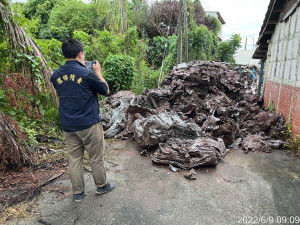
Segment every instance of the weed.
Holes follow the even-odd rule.
[[[12,220],[17,221],[31,214],[31,210],[33,206],[34,202],[26,202],[28,201],[9,207],[4,207],[0,213],[0,224],[4,224],[9,220],[14,219]]]
[[[275,111],[275,105],[272,101],[272,103],[268,105],[267,110],[273,112]]]
[[[286,122],[284,127],[282,131],[280,132],[281,138],[287,142],[284,146],[284,148],[288,149],[295,154],[295,155],[300,156],[300,135],[294,136],[293,137],[292,131],[292,127],[291,122]]]
[[[296,156],[300,157],[300,135],[295,136],[297,137],[293,137],[288,140],[287,144],[286,144],[283,146],[292,151]]]
[[[62,145],[56,144],[56,152],[52,153],[40,152],[39,153],[36,160],[35,159],[34,166],[35,166],[44,165],[42,164],[48,163],[55,164],[64,161],[68,160],[67,159],[67,152],[64,147],[66,147]],[[49,146],[54,146],[50,144],[49,144]]]

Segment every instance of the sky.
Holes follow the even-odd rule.
[[[236,33],[241,35],[243,39],[242,46],[245,48],[246,37],[247,39],[247,49],[249,50],[253,49],[253,37],[254,39],[254,44],[257,41],[262,24],[265,17],[270,0],[200,0],[203,6],[205,11],[219,11],[226,24],[223,27],[223,32],[222,39],[225,40],[229,38],[232,34]]]

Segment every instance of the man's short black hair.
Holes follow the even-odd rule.
[[[84,49],[83,45],[79,40],[72,38],[65,40],[62,44],[62,52],[65,58],[68,59],[75,59],[77,56],[82,50],[83,53]]]

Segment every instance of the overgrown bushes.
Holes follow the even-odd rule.
[[[241,39],[240,35],[236,34],[235,34],[233,35],[232,35],[230,40],[222,42],[218,45],[216,53],[216,59],[221,61],[230,63],[234,63],[234,57],[233,57],[236,52],[241,46]]]
[[[62,1],[62,4],[56,4],[53,8],[50,13],[49,19],[47,24],[41,33],[41,38],[45,39],[48,38],[55,38],[61,41],[73,36],[72,35],[75,30],[80,30],[85,32],[89,34],[93,34],[95,29],[99,29],[103,28],[103,24],[101,18],[95,5],[91,4],[87,4],[83,2],[75,0],[71,0],[69,1]]]
[[[189,59],[190,61],[195,60],[212,60],[213,56],[212,53],[216,47],[217,46],[214,46],[213,38],[213,34],[209,31],[207,27],[203,25],[200,25],[200,26],[189,32]]]
[[[292,132],[292,127],[291,122],[286,122],[284,128],[281,132],[276,134],[276,137],[277,135],[279,139],[280,138],[286,141],[286,143],[283,147],[289,150],[293,153],[299,157],[300,157],[300,135],[294,136]]]
[[[127,55],[111,55],[104,61],[103,66],[105,79],[110,87],[110,92],[115,93],[121,90],[129,90],[131,86],[136,71],[133,58]]]

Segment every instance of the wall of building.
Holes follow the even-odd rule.
[[[295,12],[291,15],[287,21],[277,24],[269,44],[268,54],[265,71],[264,91],[265,107],[271,107],[275,109],[276,113],[283,115],[287,121],[290,120],[292,124],[292,130],[294,134],[300,135],[300,50],[300,7],[298,7]]]

